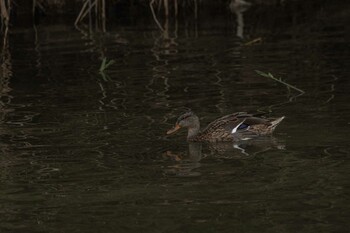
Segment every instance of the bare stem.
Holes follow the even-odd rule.
[[[151,0],[149,4],[150,8],[151,9],[154,20],[159,28],[160,28],[161,31],[164,32],[164,30],[159,21],[158,20],[153,7],[153,2],[154,4],[155,0]]]
[[[261,71],[257,70],[255,70],[257,74],[261,75],[261,76],[269,78],[286,86],[289,88],[293,89],[301,93],[302,94],[306,93],[302,90],[290,84],[289,84],[282,80],[274,77],[271,73],[265,73]]]

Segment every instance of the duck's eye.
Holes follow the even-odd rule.
[[[187,114],[189,115],[185,115],[181,117],[181,120],[184,120],[190,117],[192,115]]]
[[[190,117],[189,115],[187,116],[185,116],[181,119],[184,120]]]
[[[191,114],[188,114],[180,116],[178,120],[177,119],[177,123],[178,123],[192,116]]]

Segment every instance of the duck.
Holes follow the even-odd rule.
[[[261,114],[250,114],[246,112],[238,112],[223,116],[213,121],[205,128],[201,132],[200,127],[200,121],[193,111],[190,110],[179,116],[175,124],[176,125],[165,133],[168,135],[173,134],[182,128],[187,128],[187,142],[231,142],[243,140],[247,140],[261,136],[267,136],[271,135],[275,129],[282,121],[285,117],[284,116],[276,118],[266,118]]]

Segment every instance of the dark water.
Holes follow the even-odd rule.
[[[237,17],[229,13],[199,22],[192,20],[179,22],[176,30],[174,21],[169,22],[169,35],[161,34],[152,21],[110,26],[106,34],[99,33],[87,34],[72,27],[72,23],[42,23],[36,27],[12,29],[8,47],[2,50],[3,62],[1,73],[0,176],[0,232],[349,232],[349,132],[350,122],[349,87],[349,65],[350,61],[348,11],[342,8],[320,10],[312,14],[305,12],[291,16],[282,13],[274,16],[269,9],[254,8],[244,13],[243,39],[237,37]],[[188,144],[185,140],[185,131],[169,138],[165,134],[185,107],[191,107],[200,118],[203,125],[220,116],[237,111],[272,110],[271,116],[286,116],[272,138],[233,144]],[[297,93],[274,81],[257,75],[254,70],[268,72],[305,91],[304,95],[294,98]],[[103,57],[116,60],[103,77],[98,71]],[[244,43],[261,37],[263,41],[250,45]]]

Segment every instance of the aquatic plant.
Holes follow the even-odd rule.
[[[105,72],[105,70],[113,64],[115,63],[115,60],[111,59],[112,60],[107,61],[107,59],[105,56],[102,61],[101,65],[99,69],[100,74],[101,73]]]
[[[257,70],[254,71],[261,76],[269,78],[273,80],[286,86],[288,91],[288,99],[287,101],[283,101],[279,103],[275,104],[260,108],[256,111],[265,113],[267,112],[271,113],[273,108],[288,104],[292,102],[298,97],[304,94],[306,92],[284,81],[280,78],[278,78],[274,77],[271,73],[267,73]],[[292,89],[298,92],[298,94],[291,95],[290,90]]]
[[[278,78],[274,77],[271,73],[267,73],[257,70],[254,71],[261,76],[269,78],[275,81],[284,85],[289,89],[293,89],[297,91],[302,94],[306,93],[302,90],[284,81],[280,78]]]
[[[107,62],[107,58],[105,56],[102,60],[101,65],[99,69],[99,73],[104,81],[106,81],[106,82],[111,80],[109,76],[105,72],[107,69],[109,67],[116,62],[112,59],[108,61]]]

